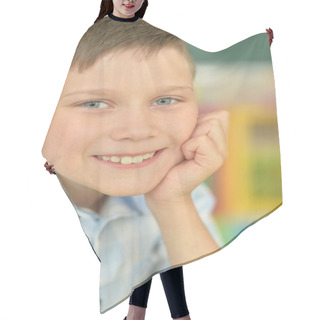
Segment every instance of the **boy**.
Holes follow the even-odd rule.
[[[101,295],[106,302],[101,308],[105,309],[125,298],[122,293],[111,297],[111,293],[118,290],[119,283],[115,280],[117,273],[127,274],[130,281],[124,285],[131,289],[156,272],[200,258],[219,249],[195,208],[190,192],[196,189],[206,197],[212,208],[212,199],[201,184],[221,166],[227,154],[228,112],[218,111],[199,116],[193,85],[195,71],[192,60],[183,41],[140,20],[130,23],[122,23],[105,18],[93,25],[82,38],[78,46],[43,148],[43,156],[54,165],[58,178],[76,208],[87,235],[102,263],[101,271],[102,287],[107,286],[108,290],[101,291]],[[151,250],[157,260],[156,268],[133,262],[141,257],[141,249],[147,256]],[[123,252],[123,247],[112,241],[119,233],[128,239],[129,250]],[[123,215],[118,224],[109,229],[104,227],[106,222],[119,218],[118,211]],[[113,250],[119,257],[123,264],[114,264],[109,253]],[[161,233],[165,246],[159,246],[157,240]],[[150,214],[132,217],[139,210]],[[130,259],[125,255],[133,251],[139,252]],[[168,254],[169,263],[163,257]],[[96,217],[98,224],[92,222]],[[124,205],[126,209],[118,209]]]

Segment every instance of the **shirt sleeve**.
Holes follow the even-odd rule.
[[[191,194],[192,199],[196,209],[202,221],[216,242],[219,246],[223,246],[224,242],[223,241],[217,225],[216,221],[214,217],[214,209],[217,202],[216,198],[209,187],[205,183],[201,183],[196,189],[195,188]]]

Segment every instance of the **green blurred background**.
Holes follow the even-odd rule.
[[[268,36],[264,34],[258,34],[224,50],[214,53],[206,52],[189,45],[189,50],[196,64],[196,72],[195,85],[200,113],[223,109],[230,111],[230,123],[228,135],[228,156],[222,167],[206,182],[212,189],[217,201],[213,214],[224,242],[229,242],[248,226],[272,212],[282,204],[282,192],[279,141],[274,81]]]

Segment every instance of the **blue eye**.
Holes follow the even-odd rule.
[[[88,108],[95,108],[97,109],[102,108],[106,108],[108,106],[107,103],[106,103],[99,101],[92,101],[84,103],[83,104],[84,106]]]
[[[155,105],[167,105],[171,104],[176,101],[175,99],[171,98],[161,98],[157,100],[152,104]]]

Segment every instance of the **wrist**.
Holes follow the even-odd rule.
[[[194,207],[193,200],[192,202],[191,194],[190,194],[179,197],[170,198],[162,199],[156,199],[156,200],[146,196],[145,198],[148,206],[151,211],[155,214],[159,212],[176,212],[178,213],[186,208]]]

